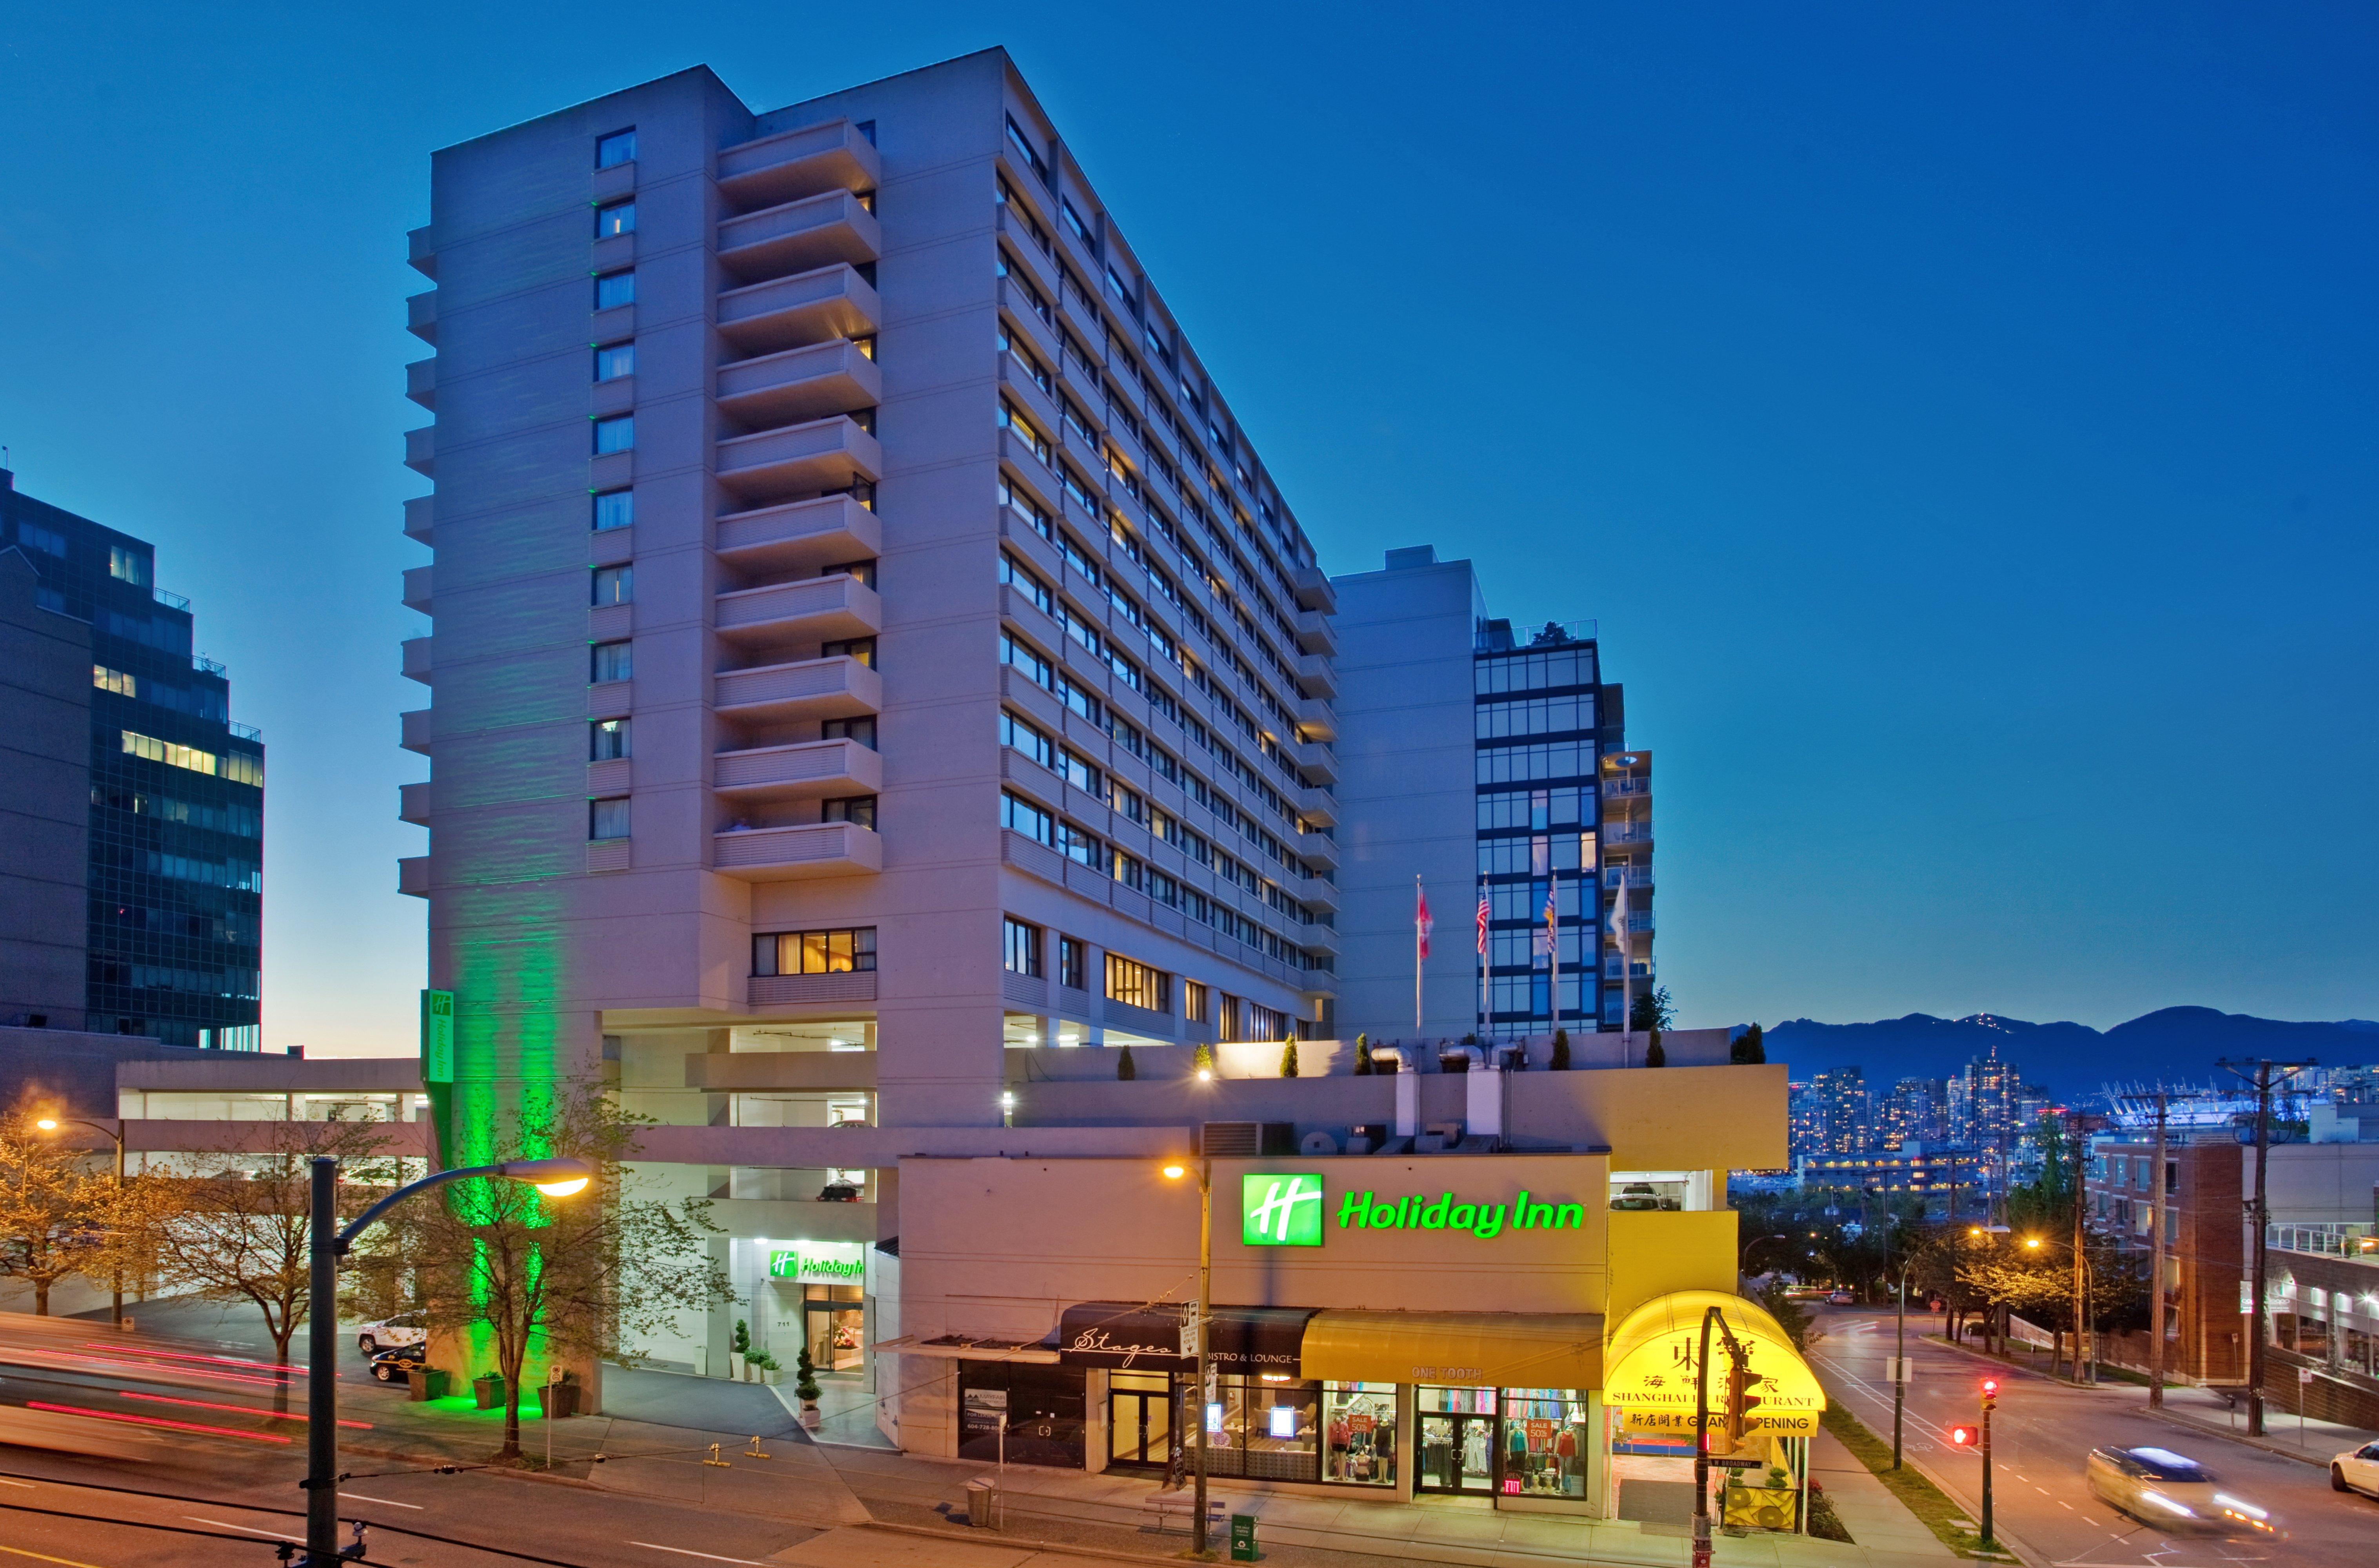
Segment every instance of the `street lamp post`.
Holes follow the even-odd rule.
[[[387,1194],[343,1229],[336,1225],[335,1186],[338,1161],[320,1154],[310,1160],[308,1437],[307,1515],[306,1553],[300,1568],[335,1568],[362,1554],[361,1538],[346,1552],[337,1543],[336,1313],[336,1260],[350,1251],[355,1237],[399,1202],[433,1187],[465,1178],[501,1178],[532,1183],[549,1198],[567,1198],[584,1189],[596,1173],[588,1163],[570,1158],[519,1160],[435,1173]]]
[[[2083,1382],[2085,1363],[2084,1334],[2091,1335],[2087,1363],[2095,1371],[2095,1335],[2087,1325],[2092,1286],[2085,1245],[2049,1240],[2040,1237],[2027,1237],[2023,1244],[2027,1249],[2037,1250],[2045,1246],[2068,1249],[2074,1260],[2073,1314],[2075,1319],[2072,1367],[2074,1382]]]
[[[100,1122],[83,1118],[59,1118],[45,1116],[36,1120],[35,1127],[45,1132],[55,1132],[66,1122],[93,1128],[113,1140],[115,1152],[115,1186],[120,1200],[126,1178],[126,1135],[123,1122],[119,1118],[113,1128]],[[118,1332],[124,1328],[124,1280],[120,1260],[113,1275],[112,1324]]]
[[[1900,1277],[1895,1357],[1892,1370],[1893,1400],[1893,1450],[1892,1469],[1899,1470],[1902,1465],[1904,1399],[1909,1369],[1905,1351],[1905,1327],[1909,1261],[1903,1258]]]
[[[1202,1559],[1209,1554],[1207,1431],[1211,1307],[1212,1160],[1202,1152],[1197,1170],[1200,1202],[1200,1227],[1198,1297],[1192,1314],[1197,1339],[1195,1403],[1192,1443],[1193,1482],[1192,1555]],[[1185,1165],[1173,1163],[1163,1169],[1167,1178],[1177,1180],[1187,1174]]]

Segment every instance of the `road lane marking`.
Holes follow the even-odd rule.
[[[750,1565],[750,1568],[765,1568],[757,1560],[738,1559],[651,1543],[631,1540],[629,1544],[652,1550],[721,1562]]]
[[[416,1511],[426,1511],[424,1506],[353,1493],[340,1492],[339,1497],[387,1506],[391,1506]]]
[[[66,1568],[98,1568],[98,1565],[87,1563],[78,1560],[71,1560],[6,1546],[0,1546],[0,1552],[6,1552],[13,1555],[50,1563],[66,1565]]]
[[[240,1531],[279,1540],[294,1542],[301,1545],[305,1544],[303,1538],[281,1534],[251,1526],[190,1515],[184,1515],[189,1521],[220,1528]]]
[[[17,1487],[26,1490],[35,1490],[35,1483],[9,1478],[0,1478],[0,1485],[5,1485]]]

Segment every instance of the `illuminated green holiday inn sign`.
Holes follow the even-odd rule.
[[[864,1261],[858,1247],[837,1248],[831,1253],[826,1248],[834,1244],[814,1244],[806,1248],[771,1248],[767,1261],[769,1277],[782,1280],[832,1283],[839,1281],[864,1282]]]
[[[1546,1201],[1522,1188],[1509,1204],[1459,1201],[1454,1192],[1391,1198],[1366,1191],[1344,1193],[1336,1208],[1335,1223],[1338,1229],[1461,1231],[1487,1240],[1515,1230],[1583,1229],[1586,1211],[1580,1203]],[[1242,1242],[1250,1246],[1322,1246],[1326,1207],[1322,1176],[1316,1174],[1262,1173],[1242,1176]]]

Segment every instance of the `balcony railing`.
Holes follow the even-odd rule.
[[[851,574],[839,573],[828,576],[724,593],[717,597],[716,627],[722,640],[748,642],[818,642],[872,636],[882,629],[881,598]]]
[[[883,768],[880,754],[853,740],[835,739],[719,753],[713,759],[714,788],[721,794],[740,799],[800,798],[876,793],[881,790]]]
[[[874,361],[847,339],[787,349],[721,366],[717,376],[717,399],[722,410],[740,423],[755,428],[785,425],[873,405],[880,401],[881,377]]]
[[[755,280],[818,268],[838,261],[855,264],[876,259],[880,249],[880,230],[874,215],[850,191],[835,190],[722,221],[718,227],[718,256],[722,265],[738,276]]]
[[[2299,1252],[2316,1253],[2350,1259],[2379,1266],[2379,1230],[2370,1222],[2327,1222],[2324,1223],[2276,1224],[2266,1226],[2266,1243],[2269,1248]]]
[[[715,706],[722,715],[742,719],[784,720],[851,717],[880,712],[882,705],[881,676],[849,655],[826,658],[789,662],[720,672],[714,677]]]
[[[1607,865],[1603,871],[1602,886],[1608,888],[1616,888],[1624,886],[1630,888],[1645,888],[1654,886],[1653,871],[1649,865]]]
[[[722,194],[742,208],[766,207],[835,190],[860,191],[874,189],[880,180],[880,160],[876,149],[847,118],[798,127],[723,150],[719,155],[717,184]]]
[[[1606,799],[1648,797],[1651,792],[1651,782],[1648,777],[1622,776],[1606,778],[1601,782],[1601,795]]]
[[[835,416],[810,422],[724,440],[717,443],[717,476],[722,485],[755,501],[790,499],[803,492],[823,492],[847,488],[859,478],[873,483],[880,476],[882,459],[877,440],[848,416]]]
[[[882,316],[878,295],[848,263],[839,263],[720,293],[718,303],[719,333],[745,353],[761,353],[872,334]]]
[[[833,495],[728,514],[717,519],[715,551],[740,572],[791,571],[878,556],[881,552],[881,525],[876,514],[849,495]]]
[[[749,881],[791,880],[879,872],[882,868],[882,839],[874,831],[845,821],[728,830],[714,835],[714,866],[720,874]]]

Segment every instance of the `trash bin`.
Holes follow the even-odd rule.
[[[992,1527],[999,1506],[998,1490],[996,1478],[991,1477],[980,1477],[966,1483],[964,1489],[969,1523],[972,1527]]]
[[[443,1369],[424,1366],[415,1366],[408,1370],[408,1398],[414,1402],[425,1402],[444,1397],[449,1374]]]
[[[1256,1536],[1256,1515],[1236,1514],[1230,1516],[1229,1534],[1229,1559],[1234,1562],[1259,1562]]]

